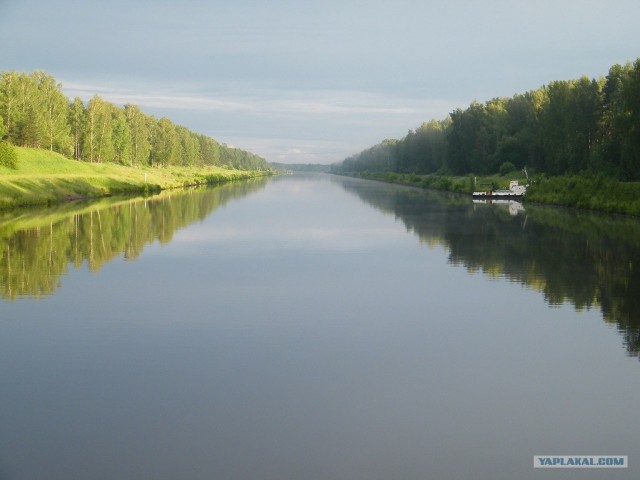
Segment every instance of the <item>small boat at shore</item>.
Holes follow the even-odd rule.
[[[518,181],[514,180],[510,182],[509,190],[502,189],[491,191],[479,191],[473,192],[473,199],[498,200],[503,200],[517,198],[522,198],[526,194],[527,186],[519,185]]]

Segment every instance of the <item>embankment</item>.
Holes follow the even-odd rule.
[[[555,177],[537,176],[528,180],[518,172],[509,176],[475,177],[471,175],[463,177],[432,175],[405,174],[390,172],[364,172],[362,173],[345,175],[416,187],[441,190],[470,195],[474,191],[493,190],[507,187],[510,180],[517,180],[522,184],[530,184],[524,201],[617,214],[640,216],[640,182],[622,182],[599,175],[567,175]]]
[[[112,164],[94,164],[71,160],[56,153],[45,150],[16,147],[18,158],[16,169],[0,166],[0,208],[4,209],[13,207],[57,203],[77,199],[102,197],[117,194],[152,192],[193,185],[213,184],[274,174],[270,171],[250,171],[229,169],[215,166],[154,168],[148,167],[130,167]]]

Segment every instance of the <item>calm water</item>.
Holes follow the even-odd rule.
[[[472,204],[471,199],[358,180],[319,175],[279,177],[210,189],[168,193],[152,199],[112,200],[0,215],[0,386],[0,479],[471,479],[640,478],[637,403],[640,396],[640,223],[636,220],[592,215],[559,209]],[[629,455],[627,470],[534,470],[533,455]]]

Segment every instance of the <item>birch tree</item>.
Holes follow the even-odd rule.
[[[151,147],[150,142],[150,132],[148,126],[148,118],[136,105],[127,104],[124,108],[124,114],[130,133],[130,162],[131,166],[148,164]]]
[[[110,161],[113,157],[112,132],[112,124],[111,105],[96,94],[89,102],[87,106],[86,124],[85,128],[84,143],[87,153],[89,162],[101,163],[105,161]]]
[[[37,116],[41,119],[40,124],[40,139],[39,143],[50,150],[65,154],[71,153],[71,141],[70,128],[68,122],[68,105],[67,100],[63,93],[61,84],[57,83],[54,78],[41,71],[35,71],[33,76],[37,91],[37,95],[32,100],[33,107],[37,112]]]

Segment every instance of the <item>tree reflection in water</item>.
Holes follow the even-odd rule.
[[[401,220],[409,231],[414,232],[423,243],[443,245],[449,252],[449,263],[464,267],[470,272],[481,272],[492,277],[500,277],[539,291],[550,305],[571,303],[577,310],[599,308],[605,321],[616,326],[623,339],[628,355],[640,356],[640,241],[640,220],[636,218],[612,216],[574,210],[527,205],[514,216],[507,206],[474,204],[467,196],[428,191],[349,179],[337,179],[345,189],[372,206]]]
[[[90,271],[97,271],[106,263],[122,254],[125,259],[135,259],[141,254],[145,246],[157,240],[162,243],[169,243],[176,231],[196,221],[201,220],[232,199],[243,197],[262,188],[268,180],[264,177],[220,186],[167,191],[153,197],[128,199],[108,198],[93,202],[76,202],[42,210],[21,210],[6,212],[0,217],[0,294],[3,298],[12,300],[21,297],[33,297],[38,298],[52,294],[61,283],[62,278],[71,263],[77,268],[86,263]]]

